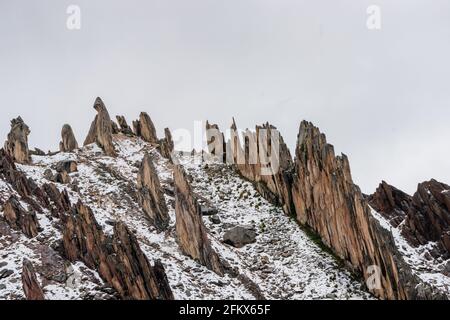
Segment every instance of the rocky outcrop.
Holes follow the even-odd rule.
[[[242,142],[234,119],[230,131],[230,139],[223,148],[226,150],[225,155],[227,163],[234,165],[238,172],[246,179],[253,182],[261,195],[273,204],[282,206],[285,212],[292,215],[294,211],[291,191],[292,177],[291,173],[293,166],[291,154],[280,133],[274,126],[267,123],[261,126],[256,126],[255,132],[247,130],[243,133]],[[215,152],[223,138],[223,134],[217,133],[219,129],[217,125],[211,125],[207,122],[207,131],[213,129],[214,135],[207,140],[215,146],[209,148],[209,152]],[[215,139],[218,139],[219,143],[214,143]]]
[[[64,124],[64,125],[61,132],[62,141],[60,143],[60,151],[63,152],[71,152],[78,148],[78,143],[71,127],[69,124]]]
[[[183,167],[177,164],[174,168],[175,198],[176,228],[177,240],[181,250],[185,254],[204,265],[211,270],[220,275],[224,275],[224,267],[219,257],[212,247],[207,235],[202,219],[200,206],[197,200],[194,196]]]
[[[37,279],[36,274],[34,268],[32,264],[28,259],[23,259],[22,278],[22,284],[24,293],[27,300],[46,300],[42,289]]]
[[[98,270],[100,276],[116,290],[123,299],[174,299],[164,269],[158,261],[153,268],[140,248],[136,238],[122,222],[116,223],[114,227],[114,233],[112,237],[106,236],[94,216],[91,209],[80,202],[73,207],[71,213],[63,217],[63,244],[66,257],[72,261],[81,260],[89,267]]]
[[[374,209],[390,222],[396,228],[404,219],[411,205],[412,197],[398,189],[388,184],[383,180],[376,190],[376,192],[368,197],[368,201],[371,207]]]
[[[98,112],[94,120],[91,125],[88,135],[85,140],[84,145],[95,143],[105,151],[106,155],[114,157],[116,156],[116,152],[113,144],[113,140],[112,136],[113,132],[112,126],[112,122],[108,112],[103,102],[100,98],[97,98],[94,104],[94,109]]]
[[[407,299],[416,298],[418,294],[416,289],[417,281],[397,250],[392,235],[389,230],[384,230],[372,216],[368,205],[364,199],[360,190],[352,181],[348,159],[345,155],[335,156],[333,146],[327,143],[325,135],[310,123],[305,121],[301,123],[296,150],[295,170],[293,180],[293,196],[297,220],[301,223],[309,227],[320,236],[323,242],[340,258],[347,262],[354,271],[360,274],[367,280],[371,279],[372,273],[368,270],[380,270],[379,284],[375,287],[369,288],[376,296],[385,299]]]
[[[138,175],[137,183],[138,189],[138,199],[140,204],[150,220],[154,224],[157,229],[162,230],[166,229],[169,224],[170,219],[168,213],[163,191],[158,177],[156,169],[149,154],[146,153],[142,161]]]
[[[20,230],[27,236],[31,238],[37,236],[39,231],[39,223],[36,216],[35,212],[31,211],[27,211],[20,203],[15,196],[11,196],[4,205],[4,217],[10,226],[15,229]]]
[[[24,122],[20,116],[18,118],[11,120],[11,129],[7,137],[7,141],[5,143],[5,150],[8,155],[10,155],[13,161],[23,164],[31,163],[31,159],[30,152],[28,146],[28,135],[30,134],[30,130],[28,126]]]
[[[435,180],[432,180],[418,184],[418,189],[412,198],[412,201],[403,226],[402,233],[413,246],[424,245],[430,242],[436,242],[439,250],[445,260],[450,257],[450,186],[439,182]]]
[[[134,134],[132,130],[129,126],[124,116],[119,116],[119,114],[116,118],[119,125],[119,131],[123,134],[127,135],[128,136],[133,136]]]
[[[209,154],[215,157],[220,161],[226,162],[226,154],[227,148],[225,139],[223,134],[220,130],[218,124],[211,124],[206,120],[206,133],[207,143]]]
[[[174,151],[174,144],[170,130],[167,128],[165,128],[165,137],[159,141],[159,148],[158,146],[159,151],[163,157],[172,161],[172,155]]]
[[[133,126],[135,134],[140,137],[147,142],[154,144],[158,144],[158,138],[157,136],[155,127],[151,119],[147,113],[143,111],[140,115],[139,120],[133,121]]]

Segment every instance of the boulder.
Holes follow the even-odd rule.
[[[60,143],[60,151],[63,152],[71,152],[78,148],[78,143],[71,127],[69,124],[64,124],[62,128],[61,133],[62,140]]]
[[[31,159],[30,152],[28,146],[28,135],[30,134],[30,130],[28,126],[24,122],[20,116],[18,118],[11,120],[11,129],[7,137],[7,141],[5,143],[5,150],[8,155],[16,162],[23,164],[27,164],[31,163]]]
[[[223,237],[223,242],[237,248],[241,248],[247,244],[254,243],[256,240],[256,232],[250,229],[244,227],[238,226],[237,226],[225,232],[225,233]]]

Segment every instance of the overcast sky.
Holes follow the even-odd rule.
[[[346,0],[145,0],[140,1],[60,0],[0,0],[0,137],[6,138],[11,118],[21,115],[31,129],[30,147],[57,150],[62,124],[72,124],[79,143],[83,142],[95,113],[92,107],[96,95],[102,97],[112,116],[123,113],[130,123],[142,111],[148,111],[161,134],[164,127],[193,129],[194,120],[208,120],[229,128],[231,117],[235,115],[239,128],[247,128],[268,120],[277,126],[293,151],[300,121],[306,119],[320,127],[337,151],[349,155],[354,180],[367,194],[373,191],[382,179],[412,193],[418,182],[434,178],[450,184],[450,0],[388,0],[384,1]],[[366,8],[373,3],[381,7],[381,30],[368,30]],[[68,30],[66,9],[71,3],[81,7],[81,30]]]

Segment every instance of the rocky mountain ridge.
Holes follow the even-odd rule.
[[[207,136],[209,152],[194,152],[190,155],[175,153],[170,130],[166,128],[164,138],[159,139],[150,116],[143,111],[130,129],[124,116],[116,116],[117,122],[112,121],[103,100],[97,98],[94,104],[97,113],[83,146],[79,148],[70,125],[64,125],[61,134],[60,152],[46,154],[28,149],[29,128],[20,117],[11,122],[11,130],[0,156],[0,298],[9,299],[222,299],[347,299],[351,298],[416,299],[444,299],[450,294],[449,231],[450,187],[434,180],[419,185],[419,191],[411,197],[383,182],[372,196],[364,196],[352,180],[349,162],[345,155],[337,156],[323,134],[309,122],[301,122],[294,159],[276,128],[267,123],[239,136],[234,118],[228,142],[217,126],[207,123],[207,129],[218,131]],[[255,143],[268,161],[262,162],[252,154],[250,143]],[[332,254],[322,250],[321,245],[328,247]],[[274,136],[279,143],[271,143]]]

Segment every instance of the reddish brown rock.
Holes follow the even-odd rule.
[[[71,127],[69,124],[64,124],[64,125],[61,132],[62,141],[60,143],[60,151],[63,152],[71,152],[78,148],[78,143]]]
[[[12,228],[20,230],[27,236],[31,238],[37,236],[39,231],[39,223],[34,211],[28,211],[24,208],[22,206],[15,196],[11,196],[4,205],[4,215],[5,219]]]
[[[45,300],[45,296],[41,287],[37,280],[36,275],[34,268],[32,264],[29,260],[25,259],[23,260],[22,277],[22,281],[23,289],[25,296],[27,300]]]
[[[374,209],[390,222],[396,228],[404,219],[411,205],[412,197],[398,189],[388,184],[384,181],[377,188],[375,193],[369,196],[368,200],[371,207]]]
[[[98,270],[100,276],[116,290],[123,299],[174,299],[162,265],[158,262],[153,268],[140,248],[136,238],[123,223],[116,223],[114,227],[114,233],[112,237],[106,236],[96,220],[90,208],[80,202],[72,208],[72,213],[63,217],[63,244],[66,257],[72,261],[81,260],[90,268]]]
[[[119,116],[119,114],[116,118],[120,128],[119,131],[123,134],[127,135],[128,136],[133,136],[134,134],[132,130],[129,126],[124,116]]]
[[[159,148],[158,148],[162,156],[172,161],[172,155],[174,151],[174,144],[170,130],[167,128],[165,128],[165,138],[161,139],[159,142]]]
[[[296,150],[295,171],[293,179],[293,196],[297,219],[301,223],[308,226],[319,235],[324,243],[330,248],[342,259],[348,262],[354,271],[363,275],[365,279],[370,279],[371,275],[368,271],[372,265],[381,269],[380,287],[369,288],[377,296],[384,299],[408,299],[417,298],[418,293],[416,288],[418,280],[404,262],[396,247],[390,231],[383,229],[378,222],[372,216],[370,210],[359,189],[352,181],[348,159],[345,155],[335,157],[333,146],[327,143],[325,135],[310,123],[305,121],[301,123]]]
[[[226,162],[226,153],[227,149],[225,140],[224,135],[220,130],[218,124],[210,124],[207,120],[206,125],[206,131],[207,143],[208,149],[210,154],[220,161]]]
[[[449,238],[450,234],[450,186],[435,180],[431,180],[418,185],[418,189],[412,198],[412,203],[406,217],[402,233],[413,245],[424,245],[430,242],[437,242],[439,245],[444,258],[448,258],[450,254]]]
[[[157,229],[162,230],[166,229],[168,227],[170,219],[168,213],[163,191],[155,168],[150,156],[147,152],[142,161],[138,175],[137,185],[138,187],[138,199],[140,204],[150,220],[154,224]]]
[[[31,159],[30,152],[28,146],[28,135],[30,134],[30,130],[28,126],[24,122],[20,116],[18,118],[11,120],[11,129],[7,137],[7,141],[5,143],[5,151],[14,161],[22,164],[26,164],[31,163]]]
[[[115,157],[117,155],[113,144],[113,140],[112,136],[113,132],[112,126],[112,122],[108,112],[103,102],[100,98],[97,98],[94,104],[94,108],[98,113],[95,118],[91,125],[88,135],[85,140],[84,145],[95,143],[104,150],[107,155]]]
[[[257,126],[255,132],[247,130],[243,133],[242,142],[234,119],[230,131],[230,139],[225,146],[226,152],[226,160],[228,164],[233,164],[241,175],[248,180],[252,181],[260,194],[273,204],[282,206],[285,211],[289,214],[293,214],[293,205],[291,190],[291,171],[293,167],[293,161],[289,150],[278,130],[273,126],[267,123],[261,126]],[[217,125],[209,125],[207,122],[208,127],[218,131]],[[219,138],[219,145],[223,134],[217,133],[214,135]],[[211,152],[215,152],[216,147],[208,149]],[[209,140],[214,142],[214,138]]]
[[[147,113],[145,112],[141,112],[139,120],[133,121],[133,125],[135,134],[140,137],[144,140],[155,145],[158,144],[158,138],[157,136],[155,127],[151,119]]]
[[[197,200],[194,196],[183,168],[179,165],[175,165],[174,170],[175,196],[176,228],[177,240],[182,252],[205,266],[220,275],[224,275],[224,267],[219,257],[212,247],[203,224],[200,207]]]

